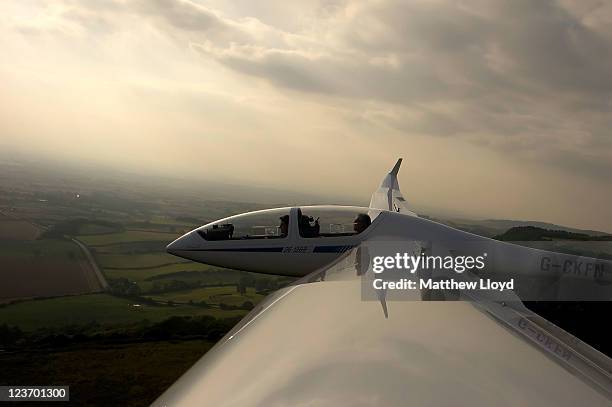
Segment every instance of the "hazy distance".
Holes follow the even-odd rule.
[[[468,217],[536,220],[612,232],[612,134],[612,76],[612,5],[577,1],[490,1],[463,3],[447,1],[377,2],[325,1],[313,2],[177,1],[64,1],[17,1],[0,3],[0,149],[9,156],[16,154],[99,169],[111,168],[127,172],[236,185],[251,185],[364,204],[397,157],[405,157],[400,179],[405,196],[418,208],[432,208]]]

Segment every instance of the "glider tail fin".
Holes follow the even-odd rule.
[[[380,186],[372,195],[369,207],[375,209],[387,210],[410,215],[417,216],[414,212],[410,210],[406,201],[401,193],[397,177],[402,162],[402,158],[399,158],[395,165],[383,180]]]

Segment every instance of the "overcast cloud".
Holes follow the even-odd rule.
[[[4,92],[0,99],[0,125],[9,146],[144,168],[154,164],[161,170],[287,187],[302,179],[304,187],[329,192],[340,186],[349,196],[365,198],[397,156],[407,157],[401,180],[407,195],[418,204],[463,211],[474,216],[526,218],[612,230],[612,213],[607,205],[612,199],[612,3],[601,1],[455,0],[278,2],[274,1],[86,0],[42,1],[7,2],[0,6],[0,43],[6,56],[0,64]],[[288,169],[278,175],[278,166]]]

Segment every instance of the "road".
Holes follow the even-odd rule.
[[[83,252],[88,260],[92,268],[93,269],[102,289],[106,290],[109,286],[99,268],[96,261],[91,254],[87,246],[78,240],[69,236],[65,236],[68,238],[80,247]]]

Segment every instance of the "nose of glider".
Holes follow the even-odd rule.
[[[178,238],[166,246],[166,249],[167,253],[171,254],[175,254],[177,251],[180,244],[179,241],[182,238]]]
[[[199,241],[194,231],[191,231],[178,238],[166,246],[166,251],[171,254],[181,256],[183,252],[193,250],[198,248]]]

